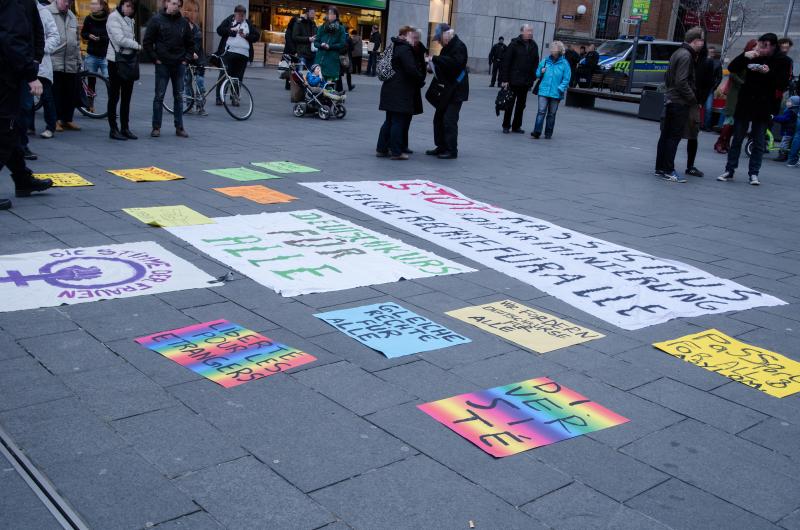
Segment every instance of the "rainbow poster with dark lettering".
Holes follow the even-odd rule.
[[[316,360],[314,356],[299,350],[274,341],[260,334],[228,321],[221,319],[154,334],[136,339],[136,342],[224,387],[231,387],[288,370]]]
[[[628,422],[628,419],[607,409],[576,392],[546,377],[540,377],[516,383],[452,397],[417,406],[424,412],[493,456],[499,458]]]

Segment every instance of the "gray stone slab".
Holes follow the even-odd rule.
[[[56,520],[28,485],[20,476],[5,456],[0,455],[0,484],[2,484],[2,495],[0,495],[0,520],[5,525],[16,530],[59,530],[63,528]]]
[[[544,356],[521,350],[516,350],[511,352],[458,367],[451,370],[452,373],[483,388],[487,388],[509,384],[533,378],[546,376],[553,377],[568,370],[564,366],[548,361]]]
[[[160,524],[155,527],[158,530],[221,530],[225,528],[209,515],[203,511],[199,511],[194,513],[177,518]]]
[[[745,528],[755,530],[775,530],[777,527],[768,521],[706,492],[676,479],[672,479],[626,502],[626,505],[662,522],[671,528],[693,529],[700,530]]]
[[[20,346],[17,343],[11,336],[4,332],[0,332],[0,361],[3,361],[20,357],[24,357],[28,355],[25,350]]]
[[[732,402],[673,380],[663,378],[635,389],[631,391],[638,396],[666,407],[679,413],[733,434],[757,424],[767,417],[762,414]]]
[[[800,510],[797,510],[792,514],[786,517],[779,522],[780,527],[789,530],[796,530],[800,529]]]
[[[225,319],[257,332],[264,332],[278,328],[279,326],[249,310],[229,301],[184,309],[183,313],[191,317],[199,322],[206,322],[221,319]]]
[[[411,394],[425,401],[437,400],[463,393],[480,390],[479,386],[423,360],[413,362],[373,373],[378,377],[393,384],[398,387],[402,388]]]
[[[539,529],[544,527],[531,518],[427,457],[417,456],[382,468],[376,471],[329,487],[312,494],[313,498],[341,517],[348,524],[357,528],[468,528],[471,520],[479,528],[484,525],[494,527]]]
[[[491,296],[497,294],[495,290],[481,285],[477,283],[469,281],[469,277],[472,273],[426,278],[422,278],[416,281],[420,284],[428,287],[437,292],[445,294],[461,300],[469,300],[485,296]]]
[[[469,282],[485,287],[493,291],[498,298],[512,298],[517,300],[526,301],[547,296],[545,293],[517,279],[497,271],[490,269],[484,269],[469,274],[463,275],[463,280]]]
[[[519,506],[566,485],[572,481],[571,477],[535,459],[535,450],[505,458],[494,458],[417,408],[416,403],[402,405],[370,415],[367,419],[433,459],[515,506]]]
[[[442,313],[471,305],[466,303],[461,299],[438,292],[428,293],[410,296],[399,296],[404,300],[434,313]]]
[[[626,361],[637,367],[683,383],[703,391],[708,391],[726,384],[730,380],[721,375],[699,367],[693,364],[679,359],[650,345],[646,345],[623,353],[617,356],[620,360]]]
[[[180,405],[175,407],[142,414],[113,422],[113,426],[121,436],[127,440],[135,450],[167,476],[174,477],[181,474],[239,458],[248,454],[235,441],[208,423],[201,417],[184,406]]]
[[[371,372],[409,363],[419,359],[417,355],[404,356],[391,359],[344,334],[338,331],[333,331],[328,333],[311,337],[308,341],[330,352],[340,360],[345,359],[365,370]],[[316,351],[314,347],[309,347],[310,352]],[[325,323],[329,330],[334,329]]]
[[[386,294],[396,298],[402,296],[408,297],[431,292],[431,288],[421,285],[415,281],[411,280],[400,280],[400,281],[376,285],[371,288],[375,290]]]
[[[632,456],[729,502],[774,522],[791,513],[800,503],[800,485],[795,478],[800,469],[784,457],[744,440],[691,420],[685,421],[650,435],[623,448],[623,452]]]
[[[370,287],[356,287],[358,288],[347,289],[322,293],[309,294],[296,297],[296,300],[302,304],[315,309],[325,308],[345,304],[354,305],[363,305],[367,303],[361,304],[355,304],[358,302],[383,297],[385,294]]]
[[[42,308],[29,310],[0,313],[0,328],[16,339],[58,333],[76,329],[77,325],[58,309],[54,308]]]
[[[48,477],[84,519],[91,528],[138,529],[155,525],[197,511],[197,507],[188,496],[182,493],[148,463],[130,450],[122,450],[61,462],[48,468]]]
[[[24,339],[18,342],[50,371],[55,374],[66,374],[95,369],[106,366],[113,366],[119,362],[119,358],[99,341],[81,329],[66,332]]]
[[[286,303],[291,303],[294,299],[283,297],[270,289],[234,271],[234,277],[239,278],[234,281],[227,282],[223,285],[211,288],[212,291],[229,300],[249,309],[252,309],[261,307],[265,308]]]
[[[737,382],[732,381],[713,390],[713,394],[771,416],[796,424],[800,424],[800,394],[796,394],[779,399]]]
[[[738,433],[738,436],[787,456],[800,463],[800,425],[791,423],[774,418],[767,418],[762,422],[742,432]]]
[[[72,391],[67,387],[56,377],[51,374],[40,364],[29,356],[14,358],[0,362],[0,410],[11,410],[30,405],[54,400],[72,395]]]
[[[287,482],[262,463],[251,457],[247,457],[214,466],[174,480],[175,484],[188,494],[206,511],[227,528],[248,529],[281,528],[318,528],[336,519],[333,515]]]
[[[129,339],[121,340],[107,343],[107,347],[157,384],[164,387],[189,381],[203,379],[203,377],[190,369],[179,364]]]
[[[264,308],[260,308],[253,310],[259,315],[283,328],[284,328],[300,336],[307,338],[329,333],[331,328],[327,323],[313,316],[314,310],[307,306],[303,305],[298,302],[293,302]]]
[[[188,289],[190,290],[177,291],[158,294],[157,297],[176,309],[185,309],[223,302],[224,298],[210,289]]]
[[[546,359],[583,373],[622,390],[629,390],[659,378],[659,374],[641,366],[637,366],[625,361],[601,353],[582,345],[578,345],[550,352],[545,355]]]
[[[305,370],[293,376],[298,381],[324,395],[360,416],[372,413],[402,403],[410,401],[415,398],[399,388],[345,361]]]

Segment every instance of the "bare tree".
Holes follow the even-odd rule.
[[[672,15],[676,20],[676,34],[683,35],[690,26],[697,25],[707,30],[707,23],[710,14],[720,16],[725,24],[722,47],[724,56],[726,51],[731,49],[736,41],[742,36],[748,24],[757,14],[757,9],[749,4],[756,2],[745,0],[679,0],[674,2]],[[687,20],[698,23],[686,24]]]

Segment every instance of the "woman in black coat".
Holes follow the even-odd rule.
[[[392,67],[394,74],[382,84],[379,109],[385,111],[386,117],[379,134],[376,153],[377,157],[385,157],[391,155],[391,160],[408,160],[408,154],[403,152],[403,142],[411,117],[415,112],[415,93],[418,94],[424,80],[424,76],[420,71],[414,58],[412,47],[407,38],[413,28],[405,26],[400,29],[398,37],[392,38],[393,47],[392,56]]]
[[[415,28],[408,34],[408,40],[411,45],[416,65],[421,78],[419,86],[414,92],[414,108],[413,115],[422,114],[424,110],[421,90],[425,83],[425,78],[427,74],[427,64],[425,57],[429,51],[421,42],[421,33],[419,29]],[[411,120],[410,116],[405,130],[403,142],[403,153],[408,154],[413,154],[413,151],[409,149],[409,142],[408,140]]]

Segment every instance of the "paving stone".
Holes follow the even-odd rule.
[[[121,340],[107,343],[107,347],[133,366],[157,384],[165,387],[176,384],[202,379],[203,377],[192,370],[177,363],[129,339]]]
[[[623,448],[623,452],[727,501],[774,522],[779,520],[798,507],[800,496],[800,484],[795,479],[800,468],[784,457],[744,440],[691,420],[686,420],[680,423],[649,435]]]
[[[466,528],[472,520],[478,528],[487,525],[494,527],[537,529],[545,528],[523,513],[510,506],[427,457],[417,456],[382,468],[376,471],[332,486],[312,494],[313,498],[341,517],[349,525],[360,528]]]
[[[374,375],[399,387],[425,401],[431,401],[481,389],[477,385],[459,377],[424,360],[420,360],[392,368],[375,372]]]
[[[375,290],[396,298],[402,296],[409,297],[432,292],[432,289],[411,280],[401,280],[397,282],[386,283],[373,286],[371,288]]]
[[[213,304],[225,301],[223,297],[210,289],[190,289],[186,290],[163,293],[156,295],[157,297],[176,309],[185,309]]]
[[[584,530],[590,528],[598,528],[640,530],[667,530],[666,526],[599,493],[577,482],[521,507],[526,513],[557,530]]]
[[[498,296],[495,290],[478,284],[474,282],[469,281],[469,276],[474,273],[467,273],[465,274],[439,276],[427,278],[423,278],[416,280],[419,284],[429,287],[436,292],[445,294],[461,300],[468,300],[485,296]]]
[[[0,453],[0,482],[2,486],[2,495],[0,495],[0,519],[6,524],[13,525],[14,530],[60,530],[62,527],[38,498],[34,492],[20,476],[12,465],[4,456]]]
[[[221,319],[225,319],[257,332],[266,332],[278,328],[276,324],[256,314],[252,311],[244,308],[232,302],[226,301],[226,302],[211,304],[198,307],[184,309],[183,313],[191,317],[199,322],[206,322]]]
[[[345,361],[306,370],[293,376],[298,381],[324,395],[360,416],[372,413],[402,403],[411,401],[413,397],[391,384]]]
[[[338,331],[333,331],[326,334],[314,336],[307,340],[338,357],[337,360],[345,359],[365,370],[371,372],[413,362],[420,358],[416,355],[411,355],[399,357],[392,359],[387,358],[382,354]],[[310,354],[317,350],[313,347],[309,347]],[[333,328],[325,324],[329,330]]]
[[[527,301],[543,297],[548,295],[534,287],[507,275],[491,269],[483,269],[463,276],[463,280],[469,282],[474,283],[487,288],[495,292],[495,296],[511,298],[522,301]],[[436,290],[435,286],[431,286]]]
[[[225,527],[222,526],[205,512],[199,511],[194,513],[187,515],[159,524],[153,528],[159,530],[221,530]]]
[[[99,341],[82,330],[75,330],[66,332],[20,340],[19,343],[50,371],[55,374],[66,374],[95,369],[104,366],[113,366],[119,362],[119,358]]]
[[[726,384],[730,381],[728,378],[677,358],[650,345],[646,345],[620,354],[617,358],[630,363],[637,367],[683,383],[703,391],[708,391]]]
[[[0,423],[18,445],[31,459],[37,467],[46,469],[61,461],[98,455],[123,448],[125,443],[107,424],[99,419],[77,398],[65,398],[10,411],[0,414]]]
[[[302,304],[315,309],[325,308],[335,306],[346,304],[351,305],[363,305],[376,302],[365,302],[357,304],[355,303],[377,298],[381,298],[385,294],[370,287],[358,287],[345,290],[310,294],[296,297],[297,301]]]
[[[54,400],[72,395],[71,390],[67,387],[56,377],[51,374],[40,364],[29,356],[14,358],[0,362],[0,411],[11,410],[30,405]]]
[[[516,350],[514,351],[452,369],[452,373],[483,388],[489,388],[518,382],[533,378],[546,376],[554,378],[559,374],[568,370],[562,366],[551,362],[544,357],[527,351]]]
[[[313,316],[314,311],[310,308],[297,302],[292,302],[266,308],[254,309],[254,312],[279,326],[288,330],[302,337],[306,338],[329,333],[331,328],[327,323]]]
[[[463,336],[470,338],[471,342],[418,354],[419,357],[444,369],[448,369],[497,356],[501,354],[516,351],[518,346],[452,318],[444,316],[434,320],[440,324]]]
[[[519,506],[568,484],[573,480],[569,476],[535,459],[535,450],[510,457],[497,459],[489,455],[456,433],[447,428],[417,408],[416,403],[405,404],[370,415],[367,419],[423,453],[515,506]]]
[[[0,332],[0,361],[3,361],[15,358],[28,356],[27,352],[20,346],[17,343],[11,336],[4,332]]]
[[[701,530],[716,528],[722,529],[745,528],[755,530],[763,530],[776,529],[777,527],[766,520],[677,479],[670,480],[651,489],[626,502],[626,505],[662,522],[670,528],[694,529]]]
[[[598,352],[582,345],[578,345],[550,352],[544,356],[548,360],[584,373],[588,376],[597,379],[622,390],[629,390],[659,378],[659,374],[650,370]]]
[[[400,298],[411,303],[434,313],[442,313],[453,310],[462,308],[471,305],[458,298],[438,292],[432,292],[411,296],[400,296]]]
[[[29,310],[0,313],[0,328],[16,339],[58,333],[77,329],[78,326],[56,308],[42,308]]]
[[[634,332],[615,332],[607,330],[603,330],[604,338],[586,343],[584,346],[590,349],[595,350],[610,356],[615,356],[634,349],[642,347],[644,342],[636,337]]]
[[[787,456],[800,463],[800,425],[791,423],[774,418],[767,418],[762,422],[742,432],[737,435],[753,442]]]
[[[638,396],[666,407],[679,413],[733,434],[759,423],[766,418],[763,414],[734,403],[667,378],[663,378],[635,389],[631,391]]]
[[[121,450],[62,462],[54,465],[48,469],[48,477],[84,519],[91,528],[139,529],[147,527],[197,511],[197,506],[143,459],[129,450]]]
[[[256,282],[249,278],[243,277],[241,274],[233,273],[238,279],[234,281],[230,281],[220,286],[211,288],[211,291],[248,309],[265,308],[292,302],[293,298],[285,298],[266,287]]]
[[[174,477],[184,473],[208,467],[212,465],[236,459],[246,455],[246,451],[240,447],[229,437],[212,426],[199,416],[181,405],[170,408],[138,415],[113,422],[113,428],[132,445],[135,450],[169,477]]]
[[[758,391],[740,383],[732,381],[713,390],[713,394],[771,416],[796,424],[800,424],[800,393],[778,399],[765,393]]]
[[[228,528],[246,529],[283,528],[317,528],[333,521],[335,517],[257,460],[250,456],[214,466],[177,479],[173,481],[210,514]]]

